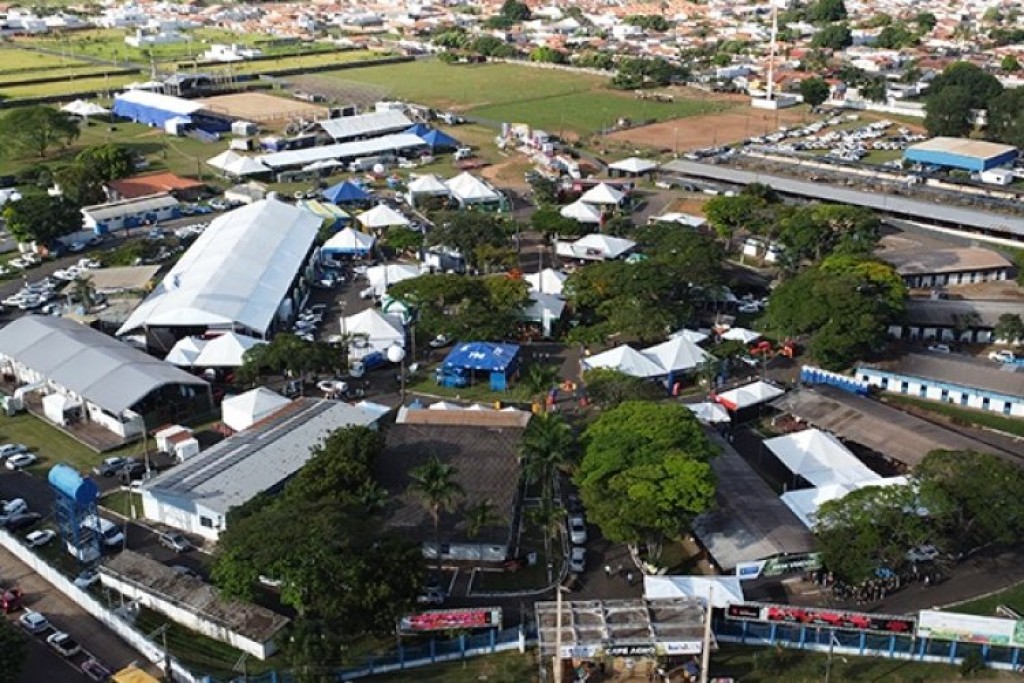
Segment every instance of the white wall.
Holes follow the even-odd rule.
[[[196,534],[208,540],[215,542],[219,539],[219,534],[223,529],[223,522],[217,514],[205,509],[200,506],[189,503],[194,509],[187,509],[173,500],[164,497],[153,491],[144,490],[141,495],[143,511],[143,516],[148,519],[186,532]],[[213,523],[212,527],[203,525],[201,521],[202,516],[210,519]]]
[[[866,380],[871,387],[881,388],[883,378],[888,378],[886,392],[951,404],[957,406],[982,410],[1004,415],[1004,406],[1007,400],[1003,398],[993,398],[987,393],[980,390],[965,387],[954,388],[947,383],[948,393],[944,400],[942,393],[944,387],[933,381],[909,378],[902,378],[867,368],[859,368],[856,373],[858,378]],[[1009,417],[1024,417],[1024,399],[1019,398],[1010,400],[1011,406]],[[983,405],[986,396],[990,396],[988,408]],[[901,386],[904,381],[908,382],[905,392]]]

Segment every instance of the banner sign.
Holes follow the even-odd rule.
[[[492,608],[466,609],[434,610],[412,615],[402,618],[400,625],[401,631],[414,632],[423,632],[460,629],[500,628],[502,621],[502,608]]]
[[[1017,647],[1024,646],[1024,621],[927,610],[922,610],[919,614],[917,636],[923,638],[974,643],[986,645]]]
[[[774,557],[766,560],[761,574],[766,577],[773,577],[789,573],[819,570],[822,566],[820,553],[801,553]]]
[[[736,575],[741,580],[752,580],[760,577],[767,563],[766,559],[760,561],[746,562],[737,564],[735,570]]]
[[[824,627],[847,630],[872,632],[890,634],[909,634],[915,632],[916,620],[911,617],[874,614],[794,606],[750,603],[728,605],[726,615],[729,619]]]
[[[561,650],[561,657],[565,659],[571,658],[582,659],[609,657],[651,657],[699,654],[702,650],[702,644],[700,640],[691,641],[663,641],[654,643],[580,644],[563,646]]]

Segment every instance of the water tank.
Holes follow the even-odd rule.
[[[93,505],[98,498],[98,488],[90,478],[84,478],[72,467],[58,463],[49,471],[48,480],[51,486],[64,495],[72,499],[80,506]]]

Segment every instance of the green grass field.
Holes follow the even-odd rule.
[[[140,80],[140,75],[121,75],[123,76],[70,78],[65,81],[37,84],[4,87],[0,84],[0,93],[3,97],[11,99],[37,97],[55,95],[70,95],[81,92],[94,91],[112,92],[118,90],[124,85],[131,82]]]
[[[56,55],[46,54],[18,47],[5,46],[0,49],[0,72],[5,74],[10,72],[80,65],[86,65],[86,62],[79,61],[69,57],[63,57]]]
[[[946,611],[993,617],[997,616],[996,608],[1001,605],[1009,607],[1020,613],[1024,613],[1024,584],[1018,584],[993,595],[977,599],[948,608]]]
[[[61,463],[69,465],[80,471],[88,471],[100,463],[103,458],[115,455],[139,455],[142,451],[143,445],[141,441],[101,455],[60,431],[48,422],[27,413],[22,413],[13,417],[0,416],[0,443],[22,443],[39,456],[39,461],[28,470],[43,476],[53,464]]]
[[[699,100],[677,100],[674,104],[635,99],[632,94],[609,89],[606,78],[506,64],[467,65],[446,65],[438,61],[426,60],[415,62],[322,74],[313,77],[336,88],[371,89],[385,95],[440,108],[452,108],[497,122],[521,122],[556,133],[561,130],[587,134],[612,124],[619,118],[663,120],[722,110],[721,103]]]
[[[200,66],[201,71],[205,73],[221,73],[246,74],[266,72],[272,70],[317,67],[348,64],[354,62],[380,58],[381,54],[363,50],[358,51],[332,52],[322,52],[292,56],[283,56],[276,59],[236,63],[229,68],[218,66]]]
[[[14,84],[37,78],[53,78],[80,79],[102,75],[113,68],[87,64],[64,67],[54,66],[36,69],[0,72],[0,88],[10,87]]]
[[[951,419],[962,424],[994,429],[1000,431],[1019,436],[1024,436],[1024,420],[1005,416],[988,411],[964,408],[951,404],[919,399],[907,396],[886,394],[882,396],[884,402],[900,405],[909,405],[927,412],[931,412]]]

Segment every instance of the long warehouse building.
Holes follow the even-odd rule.
[[[904,158],[911,162],[976,172],[983,171],[1011,164],[1017,159],[1018,151],[1015,147],[986,141],[951,137],[936,137],[907,147],[904,153]]]
[[[840,186],[800,180],[782,176],[746,171],[729,166],[708,164],[683,160],[675,160],[660,166],[662,176],[682,176],[738,185],[765,183],[780,193],[814,200],[862,206],[895,216],[913,220],[924,220],[940,225],[968,229],[1002,237],[1024,238],[1024,218],[907,198],[896,195],[855,190]]]

